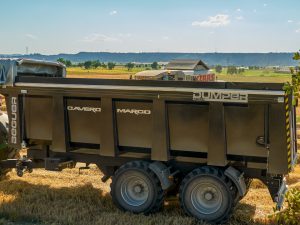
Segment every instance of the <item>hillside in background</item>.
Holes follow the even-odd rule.
[[[130,62],[151,63],[155,61],[162,62],[167,62],[173,59],[201,59],[209,65],[215,65],[219,64],[225,66],[231,65],[242,66],[294,66],[298,64],[292,59],[293,53],[121,53],[99,52],[81,52],[76,54],[68,54],[46,55],[37,54],[23,55],[6,55],[0,54],[0,58],[10,57],[23,58],[29,58],[43,60],[49,60],[54,61],[59,58],[63,58],[69,60],[73,62],[82,62],[90,60],[98,60],[102,62],[110,62],[125,63]]]

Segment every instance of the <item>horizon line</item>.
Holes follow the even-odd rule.
[[[152,51],[154,52],[148,51],[142,52],[144,51],[138,52],[126,52],[106,51],[99,51],[95,52],[91,51],[79,51],[81,52],[73,53],[58,53],[54,54],[42,53],[31,53],[27,54],[17,53],[1,53],[0,56],[16,55],[21,56],[40,55],[50,56],[59,55],[74,55],[82,53],[101,53],[120,54],[166,54],[275,54],[281,54],[283,53],[288,54],[292,54],[296,52],[282,51],[277,51],[279,52],[274,51],[266,52],[167,52],[169,51],[164,52]]]

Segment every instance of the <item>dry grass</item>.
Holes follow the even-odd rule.
[[[77,67],[75,67],[67,68],[67,71],[68,77],[77,78],[93,78],[112,79],[129,79],[131,75],[132,75],[142,70],[141,68],[135,68],[129,71],[126,68],[118,66],[116,68],[112,70],[100,68],[96,69],[85,69]]]
[[[129,79],[130,77],[130,73],[129,75],[127,74],[99,74],[89,73],[91,74],[87,74],[83,76],[78,74],[71,74],[66,77],[73,78],[93,78],[97,79],[95,78],[102,79]]]
[[[67,169],[60,173],[47,171],[40,169],[34,170],[33,174],[26,174],[21,178],[17,177],[14,171],[9,173],[9,179],[4,181],[0,182],[0,216],[3,218],[0,224],[54,224],[70,225],[77,224],[103,224],[107,225],[120,224],[142,224],[157,225],[176,224],[180,225],[184,224],[189,225],[200,224],[192,218],[185,216],[183,212],[180,208],[176,199],[166,200],[164,211],[153,215],[147,216],[121,212],[112,203],[109,193],[109,181],[103,184],[100,179],[103,174],[94,166],[89,170],[78,173],[78,168],[72,169]],[[268,220],[268,215],[273,213],[273,203],[265,186],[255,181],[246,197],[239,203],[233,216],[228,224],[270,224]],[[296,187],[300,188],[300,167],[298,166],[295,171],[288,180],[292,187]]]

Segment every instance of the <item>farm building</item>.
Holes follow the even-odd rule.
[[[179,60],[173,60],[168,63],[166,67],[167,70],[180,70],[190,74],[188,75],[198,75],[207,74],[209,70],[209,68],[203,61],[199,60],[181,59],[177,59]]]
[[[185,75],[182,71],[172,70],[145,70],[147,71],[142,71],[135,74],[134,78],[137,80],[185,80]]]
[[[166,66],[167,71],[168,70],[178,70],[182,71],[186,74],[184,75],[190,76],[190,80],[205,81],[214,81],[215,79],[215,75],[210,73],[209,71],[209,67],[201,60],[185,59],[176,59],[178,60],[173,60],[169,62]]]

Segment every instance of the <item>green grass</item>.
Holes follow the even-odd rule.
[[[227,74],[227,70],[223,69],[221,73],[214,73],[217,75],[217,79],[220,80],[236,82],[269,82],[282,83],[287,82],[291,80],[291,76],[290,74],[280,73],[276,73],[272,70],[268,69],[250,70],[245,70],[245,72],[238,74],[232,74],[234,75]]]

